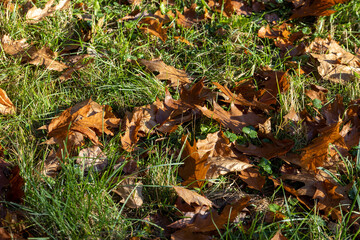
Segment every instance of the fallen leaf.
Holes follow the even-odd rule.
[[[305,92],[305,95],[309,97],[312,101],[313,100],[317,99],[321,101],[322,103],[323,104],[327,102],[326,96],[328,92],[329,91],[325,88],[317,85],[312,84],[310,85],[311,89],[307,89]]]
[[[263,93],[259,100],[263,103],[268,104],[276,104],[276,99],[277,95],[282,93],[288,90],[290,86],[290,83],[287,72],[281,72],[277,71],[267,70],[268,71],[263,71],[259,74],[258,78],[262,79],[263,81],[259,84]]]
[[[144,17],[139,22],[140,30],[144,31],[143,32],[151,34],[159,38],[164,42],[166,41],[167,37],[167,28],[163,28],[163,22],[160,22],[158,19],[150,17]]]
[[[218,131],[218,132],[208,134],[205,139],[201,140],[198,140],[196,144],[198,149],[198,153],[200,158],[204,156],[206,153],[210,157],[224,156],[225,157],[230,156],[232,151],[229,146],[230,142],[228,138],[226,137],[222,131]]]
[[[213,119],[217,121],[225,127],[231,129],[234,133],[238,134],[242,133],[242,128],[249,125],[254,126],[260,123],[263,123],[267,120],[261,116],[256,114],[250,110],[246,113],[239,110],[235,105],[236,104],[231,103],[231,107],[229,112],[224,110],[220,105],[213,101],[214,108],[213,112],[206,107],[196,106],[207,118]]]
[[[126,177],[121,181],[120,185],[116,187],[116,189],[111,190],[123,198],[122,199],[121,203],[125,203],[126,206],[130,208],[137,208],[141,207],[144,201],[143,199],[142,192],[143,185],[142,185],[141,181],[136,182],[136,177]]]
[[[278,157],[282,155],[284,155],[291,150],[294,145],[293,141],[288,139],[280,140],[273,138],[275,137],[268,136],[272,142],[273,143],[265,142],[267,141],[262,141],[262,145],[261,146],[257,146],[250,143],[249,143],[247,147],[246,146],[238,145],[235,146],[237,150],[245,154],[259,157],[263,157],[270,160],[271,158]]]
[[[5,115],[8,114],[14,114],[16,110],[15,106],[13,104],[9,98],[4,90],[0,88],[0,113]]]
[[[97,172],[99,172],[103,170],[108,164],[108,160],[106,156],[102,151],[98,145],[90,147],[80,150],[79,155],[76,160],[76,163],[80,165],[82,169],[86,172],[90,170],[92,168]]]
[[[202,207],[204,206],[208,208],[206,209],[209,209],[214,205],[210,200],[203,196],[193,191],[183,188],[184,187],[173,186],[174,189],[179,197],[183,199],[188,205],[198,207]]]
[[[194,240],[192,239],[201,240],[209,240],[214,239],[210,236],[205,234],[199,233],[195,233],[185,228],[186,229],[184,229],[177,231],[176,232],[171,234],[171,240]]]
[[[340,46],[335,40],[317,38],[306,48],[306,52],[310,54],[313,58],[317,60],[318,64],[317,68],[319,73],[322,78],[329,80],[336,83],[343,83],[351,81],[356,79],[356,74],[360,74],[360,58],[348,52]]]
[[[292,15],[290,16],[290,20],[292,19],[310,16],[328,16],[334,13],[335,12],[334,10],[330,10],[328,9],[335,5],[340,3],[344,3],[348,1],[349,0],[306,0],[304,5],[294,11]]]
[[[1,40],[2,49],[3,49],[5,53],[13,56],[23,52],[28,48],[30,47],[30,44],[27,43],[27,39],[15,40],[10,40],[12,39],[8,36],[10,35],[3,35],[2,39]]]
[[[326,124],[329,125],[335,124],[336,123],[340,121],[341,123],[341,120],[345,111],[345,107],[343,103],[343,98],[342,96],[338,94],[335,98],[333,102],[324,106],[321,110],[321,113],[326,120]]]
[[[65,64],[54,60],[57,56],[57,54],[52,51],[47,47],[44,47],[40,49],[37,49],[36,47],[32,47],[24,53],[22,59],[22,63],[27,63],[39,66],[44,65],[49,70],[53,70],[61,72],[62,71],[68,68],[69,67]]]
[[[58,144],[59,148],[55,156],[49,154],[48,165],[51,172],[59,170],[58,160],[62,159],[62,155],[71,153],[72,149],[77,146],[81,146],[84,142],[84,137],[88,138],[95,144],[102,145],[97,137],[103,133],[110,135],[113,135],[113,129],[118,127],[120,120],[113,115],[111,107],[105,105],[103,107],[90,99],[79,103],[61,113],[58,117],[52,120],[49,125],[40,127],[39,129],[47,129],[50,139],[45,142],[47,144]]]
[[[184,12],[182,15],[180,12],[176,10],[177,16],[177,21],[176,19],[177,24],[186,28],[190,28],[194,25],[205,19],[205,15],[199,16],[196,12],[197,5],[198,4],[194,3],[190,6],[189,10],[187,7],[184,7]]]
[[[240,212],[242,210],[247,206],[250,199],[250,197],[246,196],[225,206],[223,210],[222,210],[220,214],[215,210],[211,210],[210,212],[205,215],[196,214],[193,218],[191,223],[185,228],[193,232],[207,232],[219,229],[223,229],[225,224],[229,222],[233,222],[234,220]]]
[[[231,172],[239,172],[249,168],[254,167],[254,166],[248,163],[240,161],[238,159],[227,157],[211,157],[213,158],[208,158],[206,161],[206,165],[210,166],[209,167],[206,173],[206,179],[215,179],[219,177],[220,176],[227,174]]]
[[[200,187],[203,185],[206,178],[206,174],[210,166],[211,165],[206,165],[207,160],[209,153],[205,154],[200,159],[195,140],[193,146],[191,146],[185,135],[183,136],[181,141],[186,145],[181,156],[184,161],[184,165],[180,167],[178,171],[180,177],[184,180],[181,185],[189,185],[189,187]]]
[[[60,1],[57,5],[53,6],[55,0],[49,0],[46,4],[44,8],[45,9],[38,8],[35,6],[32,7],[26,14],[26,18],[28,23],[36,23],[40,22],[43,18],[49,16],[55,12],[55,11],[68,9],[70,6],[70,0],[60,0]]]
[[[312,143],[302,149],[301,160],[301,166],[307,170],[312,170],[310,171],[319,172],[318,167],[323,166],[328,157],[329,145],[330,143],[339,145],[343,148],[347,148],[345,144],[344,139],[339,133],[339,128],[342,122],[338,122],[338,123],[331,125],[320,130],[320,136],[313,140]]]
[[[280,229],[271,239],[272,240],[287,240],[287,238],[281,234],[281,233]]]
[[[135,61],[146,67],[148,71],[152,72],[156,72],[160,73],[156,76],[157,79],[162,80],[169,80],[170,82],[170,87],[174,87],[175,88],[179,86],[188,84],[191,82],[190,81],[187,74],[184,70],[180,70],[173,67],[165,64],[163,61],[156,59],[150,60],[150,61],[142,59]]]
[[[259,170],[256,168],[249,168],[240,172],[239,176],[243,182],[244,181],[247,185],[248,187],[256,190],[261,191],[266,181],[266,178],[260,174]]]

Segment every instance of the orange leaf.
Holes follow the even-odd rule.
[[[0,88],[0,113],[5,115],[8,114],[14,114],[16,110],[15,106],[13,104],[9,98],[4,90]]]
[[[328,16],[334,13],[336,11],[332,10],[327,10],[336,4],[348,2],[350,0],[306,0],[305,5],[299,8],[294,11],[290,18],[290,20],[292,19],[304,17],[309,16]]]

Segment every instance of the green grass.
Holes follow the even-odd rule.
[[[170,187],[179,184],[181,178],[177,176],[177,169],[182,164],[179,154],[182,134],[190,133],[192,138],[204,137],[220,128],[215,121],[202,119],[190,122],[168,136],[154,135],[143,140],[145,158],[143,153],[127,154],[121,150],[120,136],[123,132],[116,132],[114,137],[102,136],[103,150],[109,159],[109,165],[105,172],[84,174],[76,164],[74,158],[66,158],[58,176],[53,179],[42,175],[43,163],[50,151],[56,147],[41,144],[47,140],[46,131],[36,130],[41,126],[49,123],[51,119],[64,110],[89,97],[101,104],[110,105],[117,116],[121,118],[135,107],[151,103],[158,98],[163,99],[167,83],[158,81],[154,76],[138,66],[131,65],[127,60],[141,58],[147,59],[160,58],[167,64],[186,71],[194,82],[205,77],[205,83],[217,82],[229,86],[251,77],[262,67],[269,66],[275,70],[283,71],[287,68],[272,40],[258,38],[257,31],[266,23],[263,13],[256,13],[249,17],[235,16],[228,18],[215,13],[211,19],[189,30],[173,25],[168,31],[168,40],[164,42],[137,29],[137,22],[118,22],[117,20],[131,12],[133,7],[106,0],[83,1],[88,7],[87,12],[93,16],[92,21],[80,23],[76,15],[84,13],[79,8],[60,11],[36,24],[27,24],[23,15],[17,11],[9,12],[0,6],[0,36],[7,34],[14,39],[26,38],[38,46],[48,46],[54,51],[61,51],[70,41],[79,42],[82,46],[81,52],[94,54],[94,62],[84,69],[74,74],[74,79],[63,82],[59,81],[59,73],[31,65],[21,64],[19,59],[0,52],[0,87],[5,90],[17,108],[17,113],[12,116],[0,116],[0,145],[6,149],[5,159],[20,165],[21,175],[26,180],[24,204],[13,206],[25,212],[27,228],[34,237],[53,239],[124,239],[137,236],[146,239],[167,238],[165,231],[155,223],[147,220],[150,215],[160,213],[172,221],[176,220],[175,194]],[[287,217],[279,222],[267,224],[264,220],[268,207],[254,201],[250,207],[251,214],[237,224],[230,224],[220,235],[219,239],[271,239],[279,229],[290,239],[351,239],[355,236],[344,222],[330,227],[316,210],[306,210],[293,198],[288,196],[281,187],[266,195],[244,187],[243,183],[232,174],[207,184],[201,192],[212,200],[219,200],[218,195],[239,196],[245,192],[271,203],[281,198],[280,212]],[[312,75],[297,75],[290,71],[291,82],[289,91],[278,96],[279,110],[272,118],[273,131],[277,137],[295,139],[295,149],[299,149],[308,143],[303,128],[299,125],[290,126],[282,118],[293,108],[300,112],[309,102],[304,93],[310,84],[318,84],[330,89],[329,100],[337,94],[343,95],[345,104],[360,97],[359,81],[341,85],[318,80]],[[315,29],[310,38],[332,36],[351,52],[360,45],[359,35],[360,29],[360,1],[353,1],[336,7],[339,11],[329,17],[320,17],[315,23],[298,20],[293,21],[297,27]],[[119,202],[119,198],[111,190],[121,183],[120,177],[116,183],[112,182],[113,176],[122,176],[123,165],[114,171],[114,167],[121,156],[138,161],[140,178],[143,184],[144,205],[138,209],[129,209]],[[177,1],[170,9],[180,11],[191,2],[195,2],[202,7],[204,1]],[[95,33],[88,43],[81,40],[81,31],[89,27]],[[153,11],[158,9],[157,1],[146,1],[140,8]],[[196,46],[189,46],[174,40],[173,36],[183,36]],[[221,27],[228,32],[223,37],[214,34]],[[285,8],[277,10],[288,18],[290,11]],[[96,23],[105,16],[104,26],[100,27]],[[39,1],[35,6],[44,6],[46,1]],[[15,1],[19,6],[26,1]],[[156,140],[165,137],[163,141]],[[357,204],[354,209],[359,210]]]

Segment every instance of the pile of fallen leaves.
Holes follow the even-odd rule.
[[[257,70],[253,77],[245,80],[232,87],[223,86],[215,82],[205,85],[203,79],[194,83],[185,71],[168,65],[159,59],[145,59],[129,60],[128,64],[135,68],[143,67],[159,80],[167,80],[170,91],[166,89],[165,98],[144,106],[137,107],[120,119],[113,112],[110,106],[99,104],[90,99],[81,102],[65,110],[47,125],[40,128],[47,131],[48,138],[44,144],[56,144],[56,151],[49,152],[43,168],[43,174],[55,178],[69,157],[75,157],[85,172],[93,170],[99,174],[109,167],[107,156],[101,150],[103,146],[98,137],[104,135],[113,136],[117,131],[121,132],[120,148],[130,156],[139,152],[146,152],[143,142],[146,137],[156,134],[166,137],[177,130],[179,126],[196,119],[206,118],[217,122],[220,130],[208,134],[203,140],[189,134],[181,136],[183,151],[174,151],[180,154],[183,164],[178,170],[182,186],[172,186],[178,197],[175,205],[181,214],[177,220],[164,226],[166,232],[174,239],[208,239],[223,229],[228,222],[239,221],[252,212],[247,208],[252,198],[245,193],[237,198],[225,202],[220,206],[191,189],[204,189],[211,185],[211,180],[230,173],[256,192],[265,193],[264,186],[282,186],[288,194],[294,196],[304,208],[310,210],[315,208],[326,220],[335,222],[342,221],[347,212],[351,213],[349,223],[355,231],[359,226],[357,213],[351,212],[350,193],[356,186],[355,176],[348,174],[349,164],[352,169],[355,161],[349,151],[360,142],[360,99],[354,100],[346,106],[340,94],[331,100],[327,100],[328,90],[320,86],[310,85],[305,94],[309,104],[301,111],[292,110],[282,119],[288,124],[302,126],[308,143],[302,149],[294,149],[294,142],[289,139],[279,139],[273,133],[272,119],[279,111],[278,94],[287,92],[290,86],[291,74],[317,73],[320,78],[338,83],[352,81],[360,72],[360,58],[348,52],[334,40],[317,38],[310,42],[302,32],[291,32],[292,25],[288,23],[276,24],[280,19],[272,14],[270,23],[259,30],[258,37],[273,39],[282,57],[308,55],[316,66],[311,69],[292,68],[293,64],[289,61],[289,68],[286,72],[276,71],[266,66]],[[186,28],[195,28],[218,13],[230,18],[234,14],[245,15],[264,10],[266,6],[263,2],[221,1],[210,0],[201,13],[195,3],[181,12],[162,14],[160,10],[153,13],[136,11],[118,21],[137,21],[140,31],[154,35],[164,41],[168,40],[167,30],[173,24]],[[84,60],[95,56],[74,54],[80,46],[73,44],[59,54],[52,51],[46,46],[38,47],[25,39],[13,40],[6,34],[1,39],[2,50],[9,56],[20,59],[23,64],[43,65],[47,69],[63,73],[58,77],[62,80],[72,79],[72,73],[92,63]],[[119,159],[118,164],[125,164],[121,176],[114,177],[113,182],[121,182],[112,191],[120,196],[128,208],[140,208],[144,201],[142,194],[142,183],[138,174],[139,167],[134,159]],[[21,203],[23,181],[19,175],[19,167],[12,167],[2,159],[0,148],[1,179],[0,196],[3,200]],[[292,1],[294,9],[290,19],[329,15],[334,12],[330,7],[346,1],[309,0],[303,1]],[[25,17],[28,24],[36,24],[57,11],[69,8],[71,0],[62,0],[56,6],[52,0],[42,9],[35,6],[28,10]],[[20,217],[1,204],[1,236],[15,236],[25,230],[12,228],[11,217]],[[17,110],[4,90],[0,89],[0,114],[15,115]],[[250,140],[243,144],[229,138],[229,134],[248,135]],[[261,166],[265,161],[279,165],[277,170],[264,172]],[[283,220],[285,216],[276,212],[267,222]],[[2,4],[11,11],[16,11],[9,1]],[[90,140],[93,146],[77,151]],[[273,239],[286,239],[279,231]],[[84,41],[91,40],[91,31],[84,37]],[[194,45],[178,35],[177,40]],[[139,5],[142,1],[128,1],[134,5]],[[343,174],[348,179],[338,179]],[[176,94],[180,97],[176,100],[172,97]],[[150,222],[155,217],[149,216]]]

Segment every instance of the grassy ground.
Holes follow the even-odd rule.
[[[225,17],[215,13],[213,19],[192,29],[179,28],[174,25],[168,30],[168,39],[165,43],[155,37],[142,33],[137,27],[137,22],[120,22],[116,21],[133,11],[131,5],[119,5],[116,1],[94,0],[84,2],[93,19],[84,26],[96,30],[90,42],[83,42],[83,52],[94,54],[94,62],[88,67],[76,73],[73,79],[62,82],[58,78],[60,74],[41,67],[20,64],[20,60],[0,52],[0,87],[6,91],[18,110],[14,116],[0,116],[0,143],[6,150],[4,158],[21,166],[21,176],[26,180],[24,204],[12,206],[25,212],[26,225],[33,236],[48,239],[120,239],[139,237],[146,239],[165,238],[164,230],[145,217],[160,212],[172,220],[176,218],[174,205],[175,195],[170,186],[180,184],[177,169],[181,162],[175,149],[181,149],[181,134],[189,132],[196,136],[204,136],[219,129],[216,121],[198,120],[187,124],[168,136],[165,141],[157,141],[161,136],[151,136],[144,141],[149,156],[145,159],[141,153],[130,156],[139,163],[139,171],[145,173],[142,178],[144,203],[140,209],[127,209],[111,191],[116,183],[110,184],[114,175],[121,174],[122,165],[116,172],[107,170],[101,175],[93,173],[85,176],[71,158],[55,179],[46,177],[41,174],[43,163],[53,146],[41,145],[47,139],[45,131],[36,130],[41,126],[49,123],[52,118],[64,110],[89,97],[101,104],[110,105],[118,117],[122,118],[127,110],[153,102],[158,98],[163,99],[166,85],[140,67],[129,64],[128,58],[160,58],[167,64],[186,71],[194,81],[204,78],[206,84],[215,81],[231,87],[236,83],[253,75],[259,67],[269,66],[275,70],[286,70],[285,59],[278,57],[278,50],[270,39],[259,39],[256,32],[266,23],[263,12],[246,17],[242,16]],[[252,208],[258,209],[256,215],[240,224],[230,224],[218,239],[270,239],[279,229],[290,239],[350,239],[355,236],[348,231],[346,222],[332,227],[315,210],[305,212],[295,199],[287,196],[282,188],[270,193],[262,193],[242,187],[238,180],[232,175],[218,178],[213,185],[203,189],[203,193],[210,199],[215,201],[223,196],[247,193],[253,196]],[[10,12],[0,7],[0,35],[8,34],[14,39],[26,38],[39,46],[48,46],[54,51],[61,51],[69,40],[80,41],[82,27],[76,16],[85,13],[72,7],[68,10],[60,11],[36,24],[28,24],[20,11]],[[295,139],[295,150],[303,147],[307,141],[300,126],[296,126],[293,136],[287,132],[282,117],[289,112],[291,107],[301,111],[307,102],[303,93],[310,84],[318,84],[330,89],[329,100],[340,92],[346,103],[360,96],[359,80],[343,85],[318,80],[310,75],[299,76],[292,72],[290,90],[279,97],[280,110],[272,119],[273,130],[276,136]],[[313,18],[307,21],[295,21],[297,29],[305,31],[312,30],[311,38],[331,36],[352,52],[360,45],[360,1],[353,1],[336,7],[338,11],[329,17]],[[110,160],[109,170],[121,156],[126,158],[128,154],[120,150],[120,131],[113,137],[101,137],[104,152]],[[269,224],[264,222],[265,212],[276,207],[286,216],[286,220]],[[181,10],[191,2],[202,6],[204,1],[179,1],[167,10]],[[269,9],[268,12],[277,12],[285,20],[292,13],[285,3],[283,8]],[[159,7],[156,1],[145,1],[140,8],[155,12]],[[172,36],[183,36],[192,43],[202,43],[193,47],[174,40]],[[216,31],[221,28],[226,30],[226,35],[215,35]],[[100,28],[97,23],[104,17],[104,25]],[[36,5],[41,6],[46,1],[39,1]],[[17,1],[20,6],[24,1]]]

